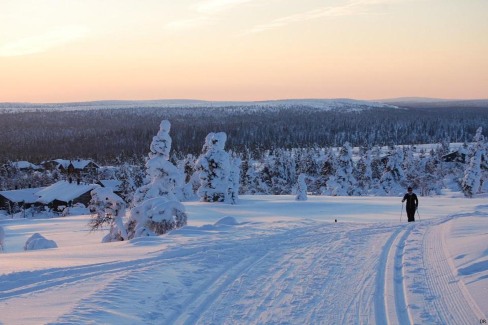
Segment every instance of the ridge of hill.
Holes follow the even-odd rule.
[[[302,107],[328,111],[334,110],[349,111],[359,111],[378,108],[397,108],[396,106],[384,103],[369,101],[350,99],[291,99],[259,101],[211,101],[184,99],[167,99],[163,100],[115,100],[99,101],[56,103],[9,103],[11,102],[0,103],[0,111],[8,112],[25,111],[44,111],[51,110],[62,111],[85,110],[112,109],[149,108],[223,108],[238,110],[278,109]]]

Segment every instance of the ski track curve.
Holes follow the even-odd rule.
[[[130,324],[142,322],[146,324],[281,324],[285,323],[324,324],[417,324],[425,323],[464,324],[477,323],[482,316],[450,263],[444,237],[451,217],[443,219],[411,224],[305,223],[290,229],[272,228],[261,229],[258,225],[248,225],[225,234],[217,240],[213,237],[190,242],[184,247],[175,246],[134,261],[114,262],[74,267],[15,273],[1,276],[0,304],[23,297],[59,294],[65,286],[81,288],[98,280],[103,284],[74,300],[73,308],[58,317],[52,324],[87,323],[107,323]],[[425,301],[424,307],[416,305],[417,301]]]
[[[136,263],[139,267],[128,266],[118,277],[90,296],[82,298],[70,312],[60,316],[54,324],[79,323],[105,323],[115,321],[120,324],[143,322],[147,324],[280,324],[286,323],[325,324],[374,324],[374,300],[376,273],[380,253],[373,247],[382,247],[398,226],[347,223],[341,224],[323,224],[317,223],[275,233],[266,233],[246,239],[215,241],[194,244],[200,249],[189,248],[187,254],[162,253],[142,263]],[[191,272],[191,277],[185,276],[185,272]]]
[[[428,287],[427,296],[432,302],[436,316],[443,324],[475,324],[485,317],[479,310],[476,304],[472,299],[468,291],[460,279],[448,253],[444,235],[448,230],[450,219],[462,217],[465,215],[457,215],[448,218],[442,222],[437,223],[432,226],[427,228],[423,240],[423,251],[426,282]]]

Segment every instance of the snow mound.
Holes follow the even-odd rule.
[[[40,234],[39,233],[35,233],[27,240],[24,246],[24,250],[28,251],[29,250],[36,250],[45,249],[56,248],[58,247],[55,241],[47,239]]]
[[[239,224],[235,218],[231,216],[227,216],[218,220],[214,225],[216,226],[229,225],[229,226],[234,225],[239,225]]]

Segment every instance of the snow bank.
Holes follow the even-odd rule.
[[[24,250],[28,251],[29,250],[36,250],[45,249],[56,248],[58,247],[55,241],[47,239],[40,234],[38,233],[34,233],[26,242],[24,248]]]
[[[235,218],[231,216],[227,216],[220,219],[214,224],[215,226],[230,225],[239,225],[239,224]]]

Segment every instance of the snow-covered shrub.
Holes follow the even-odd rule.
[[[55,241],[47,239],[40,234],[39,233],[35,233],[27,240],[24,246],[24,250],[28,251],[29,250],[36,250],[45,249],[56,248],[58,247]]]
[[[300,174],[298,178],[296,193],[296,197],[294,198],[298,201],[306,201],[307,199],[307,186],[305,182],[306,176],[305,174]]]
[[[105,225],[110,225],[110,232],[103,238],[102,242],[107,242],[127,240],[128,238],[126,230],[122,220],[125,215],[126,204],[123,199],[117,195],[109,188],[100,188],[93,189],[91,193],[92,198],[89,206],[92,217],[90,224],[91,229],[94,230],[98,229]]]
[[[1,253],[4,249],[5,243],[5,232],[2,226],[0,226],[0,251]]]
[[[183,205],[178,201],[178,197],[183,198],[185,192],[182,188],[184,175],[169,161],[171,146],[171,139],[169,135],[170,127],[170,122],[164,119],[160,125],[160,129],[156,136],[154,136],[150,148],[149,159],[146,164],[146,170],[148,183],[137,189],[134,198],[129,220],[126,226],[128,237],[129,239],[142,236],[155,235],[163,234],[172,229],[184,226],[187,222],[187,217]]]
[[[184,206],[180,202],[163,197],[156,197],[145,201],[131,209],[131,216],[128,225],[128,234],[129,238],[135,238],[144,236],[148,236],[164,234],[170,230],[181,227],[187,224],[187,217]]]

